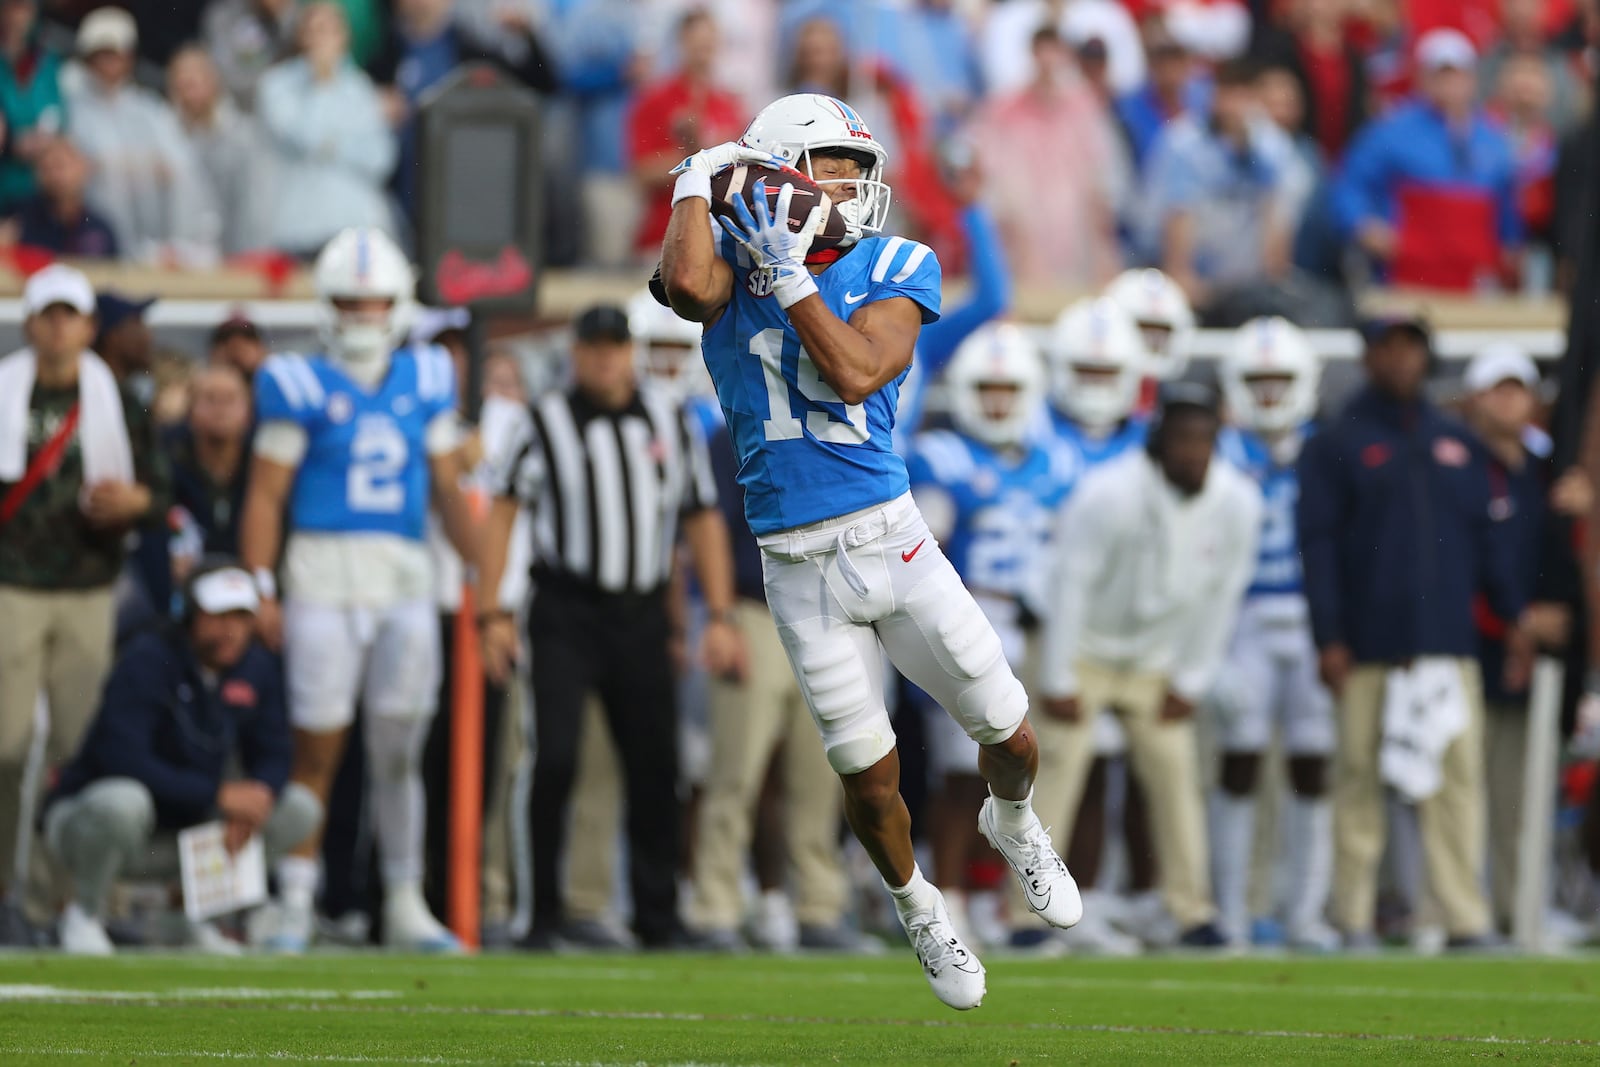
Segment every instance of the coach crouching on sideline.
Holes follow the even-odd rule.
[[[107,955],[113,950],[101,918],[111,884],[120,875],[174,879],[179,872],[176,831],[212,820],[225,822],[227,847],[235,851],[260,832],[269,858],[299,844],[321,824],[322,807],[310,790],[288,783],[291,745],[279,660],[253,640],[258,599],[252,576],[230,557],[213,557],[198,567],[185,586],[183,623],[139,636],[125,646],[107,682],[100,708],[80,749],[47,799],[43,822],[46,845],[71,875],[73,895],[58,926],[62,949],[72,954]],[[189,932],[196,948],[231,953],[239,948],[209,925],[195,924]]]

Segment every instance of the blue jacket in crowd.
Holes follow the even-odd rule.
[[[1523,227],[1518,209],[1514,160],[1508,139],[1481,115],[1475,115],[1465,132],[1454,132],[1437,109],[1423,101],[1414,101],[1369,124],[1351,143],[1333,191],[1333,206],[1342,234],[1349,239],[1365,220],[1377,219],[1396,224],[1398,191],[1406,185],[1479,190],[1493,198],[1499,239],[1505,247],[1521,244]]]
[[[1489,455],[1465,427],[1424,401],[1405,405],[1368,387],[1307,444],[1299,462],[1300,494],[1297,515],[1307,597],[1317,646],[1346,643],[1357,663],[1398,663],[1426,654],[1473,657],[1479,649],[1472,606],[1480,589],[1500,618],[1517,619],[1527,598],[1512,528],[1492,515]]]
[[[80,748],[53,788],[49,802],[76,794],[92,782],[109,777],[135,778],[153,794],[159,827],[178,830],[213,817],[217,792],[225,780],[242,777],[263,782],[278,795],[288,780],[292,749],[279,658],[254,643],[235,667],[207,681],[182,628],[142,634],[124,647],[106,684],[102,704]]]

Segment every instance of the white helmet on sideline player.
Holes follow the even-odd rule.
[[[1143,268],[1124,271],[1107,286],[1104,294],[1117,302],[1138,325],[1150,363],[1150,373],[1160,380],[1174,380],[1182,376],[1189,362],[1195,331],[1195,317],[1185,293],[1169,276],[1157,269]]]
[[[834,206],[848,226],[846,245],[855,243],[862,235],[880,233],[885,223],[891,198],[891,188],[882,180],[888,154],[871,133],[862,117],[845,102],[823,94],[803,93],[782,97],[759,112],[740,139],[740,144],[776,155],[823,186],[847,184],[855,186],[856,198]],[[817,178],[812,169],[811,158],[813,154],[825,156],[841,155],[858,159],[863,169],[860,178]]]
[[[1286,433],[1312,417],[1316,410],[1320,377],[1320,360],[1303,332],[1283,317],[1254,318],[1240,327],[1219,368],[1225,398],[1234,419],[1247,428],[1269,435]]]
[[[1051,367],[1051,397],[1056,406],[1073,420],[1092,430],[1106,430],[1131,414],[1137,405],[1141,380],[1145,373],[1147,356],[1135,322],[1111,297],[1085,298],[1068,307],[1055,322],[1048,348]]]
[[[643,377],[679,403],[693,395],[710,392],[710,380],[701,355],[702,329],[700,325],[683,319],[655,299],[647,289],[630,298],[626,308],[630,333],[634,342],[636,364]]]
[[[946,391],[952,420],[959,431],[993,447],[1014,447],[1022,442],[1030,426],[1038,416],[1046,391],[1046,372],[1038,349],[1019,327],[1009,324],[993,324],[980,328],[959,345],[945,373]]]
[[[415,278],[405,256],[389,236],[376,228],[352,228],[341,231],[324,246],[315,263],[312,279],[322,312],[319,333],[331,357],[369,374],[378,371],[407,334],[414,309]],[[361,310],[340,304],[384,300],[390,305],[385,310]]]

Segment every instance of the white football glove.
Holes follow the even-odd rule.
[[[734,220],[723,219],[723,225],[748,251],[756,267],[766,272],[771,282],[771,292],[785,310],[800,300],[819,291],[804,262],[822,218],[821,205],[814,205],[800,231],[792,231],[788,224],[795,187],[789,183],[782,185],[775,205],[769,211],[766,181],[758,180],[752,190],[753,210],[743,197],[733,198]]]
[[[710,179],[722,171],[737,165],[752,165],[773,168],[783,167],[786,162],[772,154],[731,141],[701,150],[687,157],[668,173],[678,175],[672,202],[674,206],[681,200],[691,197],[699,197],[710,203]]]

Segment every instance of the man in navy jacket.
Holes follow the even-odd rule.
[[[1468,725],[1439,756],[1440,788],[1418,805],[1429,884],[1451,939],[1468,945],[1490,932],[1490,916],[1481,886],[1485,829],[1482,744],[1484,708],[1472,603],[1480,590],[1500,618],[1519,621],[1525,603],[1513,536],[1492,514],[1489,456],[1467,429],[1432,406],[1422,394],[1431,358],[1426,325],[1412,320],[1379,323],[1369,331],[1364,361],[1368,383],[1308,446],[1300,459],[1301,494],[1297,513],[1307,595],[1323,680],[1339,700],[1339,749],[1334,766],[1335,860],[1334,920],[1351,940],[1361,943],[1372,936],[1377,870],[1384,846],[1385,820],[1379,757],[1388,671],[1424,657],[1444,657],[1458,666]],[[1513,647],[1523,645],[1513,625]]]
[[[302,841],[321,823],[321,805],[306,789],[288,783],[291,746],[279,661],[253,639],[258,601],[253,578],[234,560],[215,557],[198,568],[185,587],[184,623],[167,631],[145,633],[126,644],[107,682],[101,707],[79,750],[50,793],[43,818],[46,844],[71,875],[74,896],[61,917],[59,932],[64,951],[89,955],[110,954],[111,945],[100,918],[110,886],[120,873],[159,878],[178,875],[175,831],[213,820],[224,822],[226,845],[235,851],[260,832],[269,853],[283,852]],[[210,927],[193,930],[198,945],[226,951],[227,943]]]

